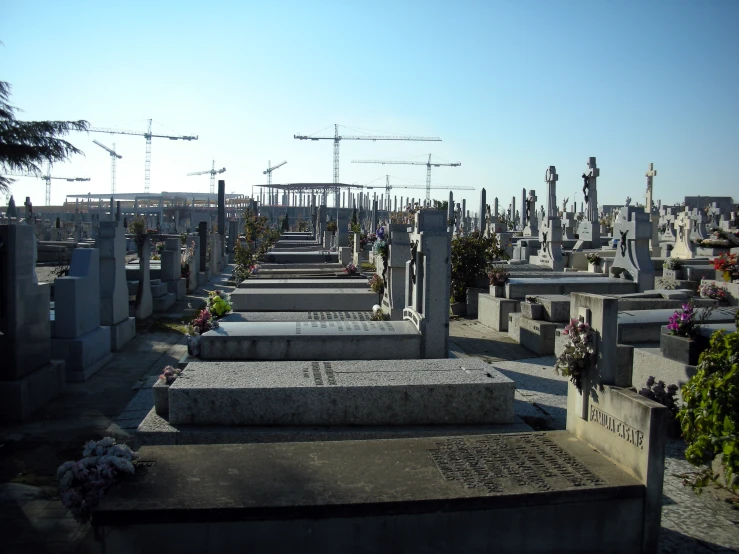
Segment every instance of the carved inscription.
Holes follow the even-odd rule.
[[[638,448],[643,450],[643,442],[644,436],[643,432],[633,428],[622,421],[606,413],[591,405],[590,408],[590,421],[595,422]]]
[[[311,365],[314,379],[314,384],[317,386],[323,386],[323,381],[320,369],[319,363],[313,361]]]
[[[341,321],[366,321],[370,319],[370,314],[363,312],[309,312],[307,318],[308,320],[323,321],[327,320],[330,321],[336,320]]]
[[[496,493],[523,488],[544,491],[573,487],[605,485],[605,482],[583,464],[543,434],[529,434],[493,435],[478,439],[452,438],[436,444],[437,448],[428,451],[438,470],[447,481],[455,481],[466,488],[484,490],[489,493]]]
[[[325,362],[323,363],[328,385],[335,386],[336,384],[335,376],[331,366],[331,362]]]
[[[330,386],[335,386],[337,385],[334,372],[331,365],[331,362],[323,362],[323,374],[321,370],[321,366],[319,362],[311,362],[311,373],[306,366],[303,369],[303,377],[309,379],[312,372],[313,381],[315,386],[324,386],[324,373],[325,375],[325,383]]]
[[[297,335],[301,334],[301,326],[300,322],[296,322],[296,333]]]

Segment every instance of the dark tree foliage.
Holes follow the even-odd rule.
[[[11,84],[0,80],[0,171],[9,172],[26,172],[38,175],[42,174],[41,164],[46,163],[51,164],[66,160],[72,155],[83,153],[70,143],[57,137],[66,135],[71,131],[87,131],[89,127],[88,121],[18,121],[15,115],[17,108],[9,104]],[[9,185],[15,180],[0,174],[0,192],[8,192]]]

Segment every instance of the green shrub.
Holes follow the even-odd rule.
[[[727,482],[731,483],[733,478],[733,490],[737,489],[737,475],[739,475],[739,440],[737,433],[739,426],[739,333],[725,333],[725,331],[716,331],[711,337],[709,349],[701,354],[697,373],[682,388],[683,406],[678,413],[684,437],[687,443],[686,460],[696,466],[708,466],[696,480],[694,486],[699,489],[715,477],[710,469],[710,465],[716,457],[721,455]]]
[[[450,296],[454,302],[465,302],[467,288],[473,287],[481,280],[488,281],[488,274],[491,270],[493,261],[506,258],[505,252],[500,248],[498,237],[495,233],[489,238],[485,238],[478,230],[468,235],[454,237],[451,242],[451,287]]]

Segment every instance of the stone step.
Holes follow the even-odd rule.
[[[264,255],[267,263],[289,264],[300,263],[338,263],[338,253],[325,251],[321,252],[293,252],[271,251]]]
[[[325,289],[328,288],[357,288],[369,290],[368,280],[364,277],[359,278],[326,278],[304,279],[297,278],[287,279],[248,279],[242,282],[238,285],[238,289],[275,288]]]
[[[394,425],[509,424],[514,422],[514,383],[480,359],[466,359],[306,362],[192,362],[169,389],[169,422],[173,425],[271,425],[286,426],[321,425]]]
[[[222,323],[219,328],[206,332],[201,339],[201,359],[206,360],[344,360],[367,359],[420,359],[421,336],[416,327],[409,321],[391,322],[340,322],[308,322],[292,322]]]
[[[92,525],[106,552],[156,553],[170,550],[176,538],[178,553],[241,552],[247,543],[249,552],[334,553],[402,552],[406,554],[492,552],[496,554],[574,552],[608,552],[614,554],[643,552],[646,487],[599,452],[564,430],[542,433],[413,438],[384,440],[142,447],[139,454],[147,469],[119,482],[108,491],[93,514]],[[577,510],[577,517],[564,517],[570,507]],[[536,520],[536,533],[526,530]]]
[[[152,281],[150,286],[152,297],[156,299],[163,296],[167,294],[168,290],[168,286],[167,283],[163,283],[157,280],[156,284]]]
[[[379,300],[377,294],[366,288],[342,288],[318,289],[307,288],[295,289],[286,288],[250,289],[235,289],[231,295],[231,302],[234,311],[321,311],[325,310],[348,311],[369,311]]]
[[[176,301],[176,293],[166,293],[162,295],[157,297],[153,297],[153,311],[159,313],[167,311]]]

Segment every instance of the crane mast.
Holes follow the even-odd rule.
[[[275,203],[273,198],[272,181],[272,172],[278,168],[281,167],[287,163],[287,161],[283,161],[275,166],[271,166],[271,159],[268,163],[268,168],[262,172],[268,176],[268,184],[269,204]]]
[[[111,194],[115,195],[116,190],[115,186],[116,180],[116,159],[122,159],[122,156],[115,152],[115,142],[112,149],[97,141],[93,139],[93,143],[99,146],[105,150],[110,154],[111,158]]]

